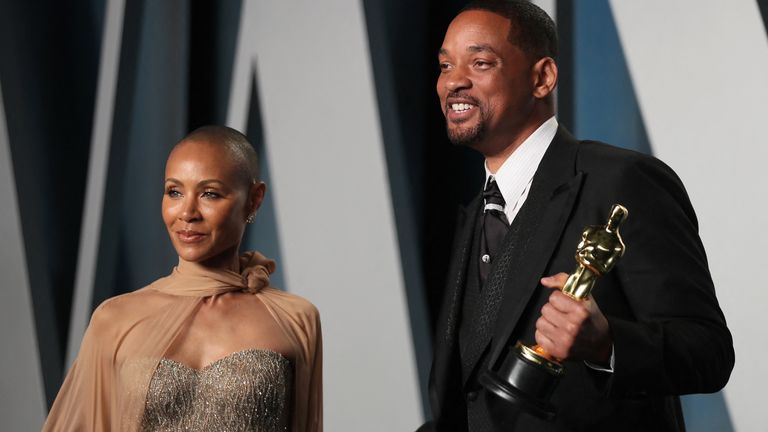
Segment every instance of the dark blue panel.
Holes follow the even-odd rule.
[[[702,394],[685,396],[681,398],[687,430],[699,432],[733,432],[733,426],[721,391],[714,394]]]
[[[604,141],[618,146],[643,152],[650,153],[650,146],[611,12],[607,0],[587,0],[574,3],[574,38],[575,77],[575,121],[574,132],[580,139],[594,139]]]
[[[243,131],[248,137],[250,142],[254,145],[259,157],[261,178],[267,185],[267,192],[263,203],[257,214],[255,223],[248,228],[242,246],[244,250],[257,250],[266,256],[273,259],[277,262],[277,271],[269,278],[272,286],[288,291],[289,287],[285,283],[285,276],[288,264],[282,257],[278,234],[278,221],[276,217],[274,202],[274,195],[280,191],[271,187],[270,166],[265,146],[259,94],[258,77],[254,76],[251,94],[247,131]],[[311,209],[307,209],[308,213],[307,223],[312,223],[311,216]]]

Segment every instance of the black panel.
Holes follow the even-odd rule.
[[[125,6],[116,91],[107,170],[108,174],[104,192],[104,206],[102,212],[102,222],[99,236],[98,253],[91,307],[94,308],[107,298],[131,290],[122,283],[131,270],[128,262],[124,262],[120,249],[122,232],[121,227],[121,208],[117,203],[116,197],[120,197],[124,188],[126,162],[134,108],[138,65],[139,47],[144,7],[144,1],[128,1]]]
[[[221,2],[206,0],[190,0],[190,11],[189,94],[188,129],[191,130],[207,124],[222,124],[226,122],[227,108],[234,57],[236,47],[241,7],[241,0]]]
[[[45,391],[48,404],[52,402],[61,381],[75,273],[86,178],[104,7],[104,1],[93,1],[70,3],[54,1],[18,2],[0,1],[0,74],[22,223],[22,232],[25,244]]]
[[[429,3],[428,19],[425,27],[429,29],[426,50],[421,54],[425,61],[422,67],[430,72],[421,84],[421,97],[430,102],[420,117],[425,126],[425,134],[420,150],[424,156],[420,177],[424,183],[422,199],[425,203],[425,211],[419,215],[424,229],[421,235],[425,284],[433,329],[438,316],[443,297],[458,208],[465,204],[482,189],[484,175],[483,158],[479,153],[464,147],[456,147],[449,142],[445,130],[445,120],[439,105],[435,87],[439,72],[437,58],[447,27],[465,2],[454,1],[450,2],[433,1]]]

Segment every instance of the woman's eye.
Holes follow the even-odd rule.
[[[181,197],[181,193],[178,191],[174,189],[170,189],[166,191],[166,194],[171,198],[176,198]]]
[[[220,198],[221,196],[222,195],[217,192],[213,191],[206,191],[202,193],[202,197],[213,199]]]

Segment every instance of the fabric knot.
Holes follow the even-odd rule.
[[[253,251],[244,253],[240,257],[240,262],[241,274],[244,287],[242,291],[253,294],[257,293],[269,285],[269,277],[276,269],[276,265],[275,261],[268,258],[258,252]]]

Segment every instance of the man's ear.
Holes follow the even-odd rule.
[[[541,99],[546,98],[552,94],[556,86],[558,77],[558,71],[556,62],[550,57],[543,57],[536,62],[532,68],[533,90],[534,97]]]

